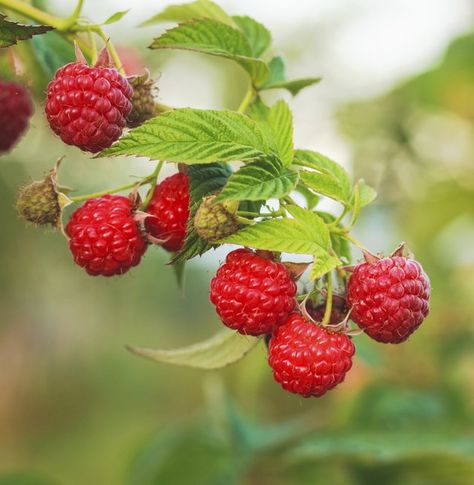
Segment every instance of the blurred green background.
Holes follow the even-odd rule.
[[[474,13],[470,1],[398,2],[320,2],[239,2],[230,0],[220,3],[232,13],[253,15],[273,29],[276,51],[286,56],[291,75],[323,74],[324,82],[291,100],[298,146],[318,149],[344,164],[355,174],[378,188],[380,199],[364,212],[356,234],[374,251],[391,249],[405,239],[432,279],[432,313],[419,331],[402,346],[380,346],[363,335],[355,338],[358,354],[344,384],[320,399],[303,399],[283,392],[272,380],[262,345],[232,368],[207,373],[143,361],[124,350],[127,343],[164,348],[178,347],[208,337],[220,326],[208,299],[208,282],[227,248],[188,265],[184,293],[178,290],[164,251],[151,247],[141,265],[119,279],[92,278],[73,265],[64,237],[55,232],[28,227],[14,214],[16,188],[47,171],[57,157],[66,154],[59,180],[83,193],[123,184],[152,170],[149,162],[135,159],[94,160],[62,144],[47,129],[40,100],[29,131],[14,151],[0,159],[0,484],[249,484],[455,484],[472,484],[474,473],[474,161]],[[112,39],[134,48],[156,77],[160,72],[160,101],[178,106],[235,108],[246,89],[245,75],[229,62],[183,53],[149,53],[144,48],[163,29],[160,25],[141,30],[130,28],[171,2],[156,1],[152,13],[143,1],[86,2],[86,14],[99,21],[117,10],[132,8],[131,17],[111,30]],[[42,68],[27,65],[27,78],[42,76],[45,83],[60,60],[69,58],[70,50],[51,33],[29,47],[42,59]],[[74,1],[48,2],[54,14],[68,14]]]

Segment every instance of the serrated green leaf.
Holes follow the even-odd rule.
[[[290,166],[292,164],[294,156],[293,141],[293,120],[291,110],[285,101],[279,99],[271,108],[268,114],[268,122],[272,132],[277,150],[277,153],[286,167]]]
[[[167,7],[162,11],[141,24],[143,26],[153,25],[154,24],[164,22],[182,22],[193,19],[206,18],[216,20],[232,26],[236,26],[233,21],[222,8],[213,2],[208,0],[198,0],[196,1],[179,5],[172,5]]]
[[[216,161],[251,160],[266,154],[269,150],[265,137],[255,122],[245,115],[229,111],[203,110],[184,108],[166,112],[148,121],[142,125],[130,131],[110,148],[100,153],[99,157],[123,155],[131,155],[144,156],[156,160],[165,160],[190,164],[207,163]]]
[[[251,350],[258,343],[260,339],[256,337],[242,335],[228,330],[224,330],[205,341],[175,350],[157,350],[133,346],[127,346],[128,350],[140,356],[145,357],[157,362],[172,364],[203,369],[215,369],[224,367],[239,360]]]
[[[268,76],[268,68],[266,63],[253,57],[252,48],[242,32],[224,23],[210,19],[197,19],[180,24],[176,27],[167,31],[159,37],[154,40],[150,47],[152,49],[177,49],[193,51],[230,59],[236,62],[247,71],[254,84],[261,84]]]
[[[0,13],[0,47],[7,47],[15,44],[20,40],[24,40],[29,39],[36,35],[40,35],[52,30],[53,30],[53,27],[45,25],[24,25],[10,20],[4,15]]]
[[[324,250],[328,252],[330,248],[330,238],[328,228],[322,219],[315,213],[296,206],[287,206],[286,208],[293,218],[285,218],[266,220],[258,223],[254,225],[248,226],[223,240],[222,243],[230,243],[242,245],[260,249],[302,254],[314,254]]]
[[[196,232],[193,223],[196,212],[203,198],[214,193],[222,188],[225,184],[231,172],[225,165],[214,163],[203,165],[193,165],[188,167],[188,171],[190,202],[190,215],[188,221],[185,241],[181,250],[172,260],[173,265],[179,265],[196,256],[201,255],[213,247],[206,241],[200,238]]]
[[[233,16],[232,18],[247,39],[252,51],[253,57],[259,57],[270,47],[272,40],[271,32],[263,25],[252,18],[247,16]]]
[[[279,89],[287,89],[294,97],[303,89],[321,81],[321,77],[311,77],[292,80],[287,80],[286,78],[284,62],[280,56],[273,57],[268,64],[269,73],[265,82],[259,86],[260,90]]]
[[[104,23],[103,25],[109,25],[117,22],[121,20],[130,10],[125,10],[123,11],[119,11],[110,16]]]
[[[301,181],[309,188],[317,193],[330,197],[349,206],[351,203],[352,192],[351,187],[350,177],[342,166],[319,153],[307,150],[295,150],[295,165],[307,167],[315,171],[301,171]]]
[[[338,266],[340,266],[342,263],[338,257],[330,254],[326,251],[319,251],[314,254],[314,261],[310,272],[309,279],[314,280],[322,276],[331,271]]]
[[[280,160],[274,157],[264,159],[245,165],[231,175],[227,183],[222,191],[219,195],[216,201],[232,200],[249,200],[254,201],[265,200],[271,198],[280,198],[288,194],[295,186],[298,180],[298,173],[284,168]]]

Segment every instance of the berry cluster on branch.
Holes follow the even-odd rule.
[[[263,98],[267,90],[285,90],[294,96],[321,78],[288,79],[281,56],[268,57],[272,37],[266,26],[247,16],[230,16],[211,0],[201,0],[170,7],[146,21],[147,26],[174,19],[178,25],[154,38],[150,50],[173,49],[194,51],[234,61],[248,73],[248,90],[236,110],[173,109],[156,101],[157,87],[146,72],[126,77],[119,55],[100,25],[91,24],[81,17],[82,0],[70,18],[60,19],[19,0],[0,0],[0,8],[14,15],[15,20],[0,14],[0,46],[10,46],[12,59],[19,56],[14,44],[36,35],[47,35],[52,30],[74,45],[76,59],[69,59],[50,78],[43,104],[50,127],[64,143],[95,154],[95,158],[121,156],[144,156],[157,164],[150,174],[133,184],[84,195],[62,193],[57,181],[59,161],[44,179],[21,188],[17,201],[18,214],[31,223],[62,229],[62,210],[67,204],[82,204],[72,212],[64,230],[74,262],[92,276],[117,276],[142,263],[150,246],[159,246],[171,254],[171,264],[181,271],[187,261],[223,244],[241,246],[230,251],[210,283],[210,300],[226,329],[224,336],[174,352],[131,347],[132,352],[160,361],[213,369],[238,360],[263,337],[268,344],[268,361],[276,381],[287,391],[317,398],[343,381],[352,364],[355,348],[352,338],[362,331],[380,343],[402,343],[421,325],[429,310],[430,283],[420,264],[405,254],[403,245],[388,257],[375,256],[351,235],[362,208],[374,201],[377,193],[362,180],[354,182],[342,166],[319,152],[293,147],[293,114],[283,98],[269,107]],[[6,127],[0,135],[0,153],[8,153],[26,129],[33,105],[25,87],[17,82],[0,81],[0,123]],[[322,210],[320,202],[328,197],[341,207],[335,214]],[[365,260],[351,267],[352,245],[362,250]],[[176,164],[176,173],[160,181],[163,164]],[[306,255],[307,263],[292,263],[290,254]],[[105,23],[119,21],[127,12],[116,12]],[[41,25],[16,23],[17,18]],[[96,38],[105,45],[98,53]]]

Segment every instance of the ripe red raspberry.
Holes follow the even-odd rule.
[[[400,343],[404,341],[417,329],[429,312],[430,283],[427,276],[418,262],[399,256],[394,256],[376,260],[372,262],[364,262],[355,267],[348,283],[348,289],[347,302],[352,309],[351,319],[356,323],[372,338],[382,343]]]
[[[91,67],[82,62],[66,64],[57,71],[55,77],[48,85],[46,108],[47,118],[53,131],[67,144],[77,146],[82,150],[95,153],[107,148],[120,137],[132,108],[131,100],[133,95],[133,90],[128,82],[115,68],[98,66]]]
[[[27,90],[21,85],[15,82],[0,81],[0,154],[9,151],[22,135],[26,129],[30,118],[33,112],[33,106]]]
[[[113,276],[125,273],[132,267],[138,264],[147,247],[145,242],[133,218],[131,201],[127,197],[112,195],[106,195],[99,198],[89,200],[73,213],[66,227],[66,233],[70,237],[69,246],[74,257],[74,261],[91,275]]]
[[[270,340],[268,361],[273,371],[274,378],[285,390],[307,397],[314,396],[319,397],[343,381],[346,373],[351,369],[355,348],[349,337],[341,333],[332,332],[321,326],[309,322],[301,315],[294,313],[289,318],[286,323],[277,328]]]
[[[271,332],[279,325],[285,322],[289,315],[295,308],[296,285],[284,265],[262,257],[247,249],[238,249],[229,253],[224,264],[220,266],[210,285],[210,300],[216,306],[216,310],[225,325],[243,334],[254,335],[259,335]]]
[[[150,235],[160,240],[165,241],[160,245],[167,250],[173,252],[179,251],[182,247],[186,235],[186,231],[189,214],[189,180],[187,175],[183,173],[177,173],[165,179],[159,184],[155,188],[153,196],[145,212],[156,217],[145,219],[145,226]]]

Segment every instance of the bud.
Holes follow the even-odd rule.
[[[214,203],[217,195],[213,195],[204,198],[199,207],[194,218],[194,227],[199,236],[208,242],[213,243],[236,232],[241,226],[236,215],[238,207],[238,201],[226,201],[222,203]]]
[[[136,127],[140,125],[157,114],[155,107],[155,102],[154,97],[158,89],[154,81],[149,78],[149,74],[148,72],[142,75],[128,77],[127,79],[133,89],[132,106],[132,110],[130,114],[127,118],[127,126],[131,128]]]
[[[17,213],[25,220],[38,225],[45,225],[49,224],[55,227],[61,227],[61,216],[63,208],[72,202],[63,193],[59,192],[57,184],[57,170],[59,165],[59,161],[42,181],[35,181],[19,190],[16,203]]]

